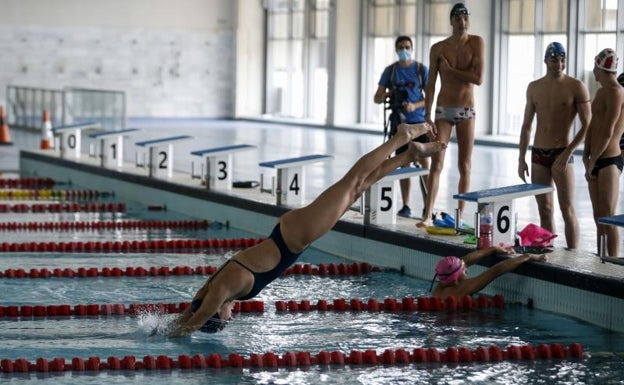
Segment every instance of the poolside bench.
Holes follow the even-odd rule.
[[[265,189],[263,175],[261,175],[261,192],[269,192],[273,195],[277,196],[277,205],[303,205],[305,197],[305,174],[303,166],[310,164],[325,161],[334,157],[330,155],[316,154],[298,157],[258,163],[262,167],[273,168],[277,170],[277,183],[273,181],[271,189]]]
[[[107,168],[118,168],[122,166],[123,162],[123,138],[128,137],[130,133],[139,131],[139,129],[132,128],[113,131],[105,131],[99,132],[89,135],[89,137],[100,141],[100,147],[99,156],[101,159],[101,166]]]
[[[427,168],[411,167],[405,167],[396,169],[372,185],[367,190],[364,196],[365,202],[364,207],[368,208],[364,212],[364,222],[366,225],[371,224],[396,224],[396,207],[395,202],[397,202],[398,180],[418,176],[426,175],[430,172]]]
[[[598,250],[599,252],[599,256],[603,262],[609,262],[617,264],[624,265],[624,258],[617,256],[607,256],[607,239],[606,235],[602,235],[599,240]],[[611,225],[620,227],[624,227],[624,214],[616,215],[615,216],[598,218],[598,223],[605,225]]]
[[[242,144],[194,151],[190,154],[198,156],[205,157],[206,161],[206,168],[205,181],[207,189],[220,189],[231,190],[232,186],[233,154],[237,152],[252,150],[257,148],[257,146]],[[203,172],[203,162],[200,177],[204,177]],[[193,169],[192,171],[192,177],[195,177]]]
[[[166,177],[171,178],[173,175],[173,143],[182,141],[192,139],[192,136],[186,135],[181,135],[179,136],[175,136],[143,141],[134,143],[138,146],[147,148],[149,153],[149,177]],[[145,163],[141,164],[137,160],[137,167],[145,166]]]
[[[475,202],[479,205],[475,217],[475,235],[479,236],[479,230],[480,214],[488,206],[487,211],[491,212],[493,216],[493,224],[492,244],[497,245],[501,244],[508,245],[514,245],[515,237],[517,231],[515,217],[515,199],[524,197],[550,193],[555,190],[552,186],[537,184],[521,184],[483,190],[472,192],[452,195],[454,199]],[[456,227],[460,225],[461,220],[456,220]]]
[[[101,128],[100,123],[94,122],[85,122],[83,123],[73,124],[54,127],[52,129],[52,133],[60,135],[60,152],[61,158],[66,159],[66,158],[79,159],[81,155],[81,140],[82,130],[89,129],[97,129]]]

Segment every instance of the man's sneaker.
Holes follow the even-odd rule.
[[[411,217],[411,210],[408,205],[404,205],[397,213],[397,215],[402,217],[409,218]]]

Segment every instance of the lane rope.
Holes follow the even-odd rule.
[[[0,204],[0,213],[61,213],[68,212],[72,213],[81,212],[103,212],[122,213],[126,211],[126,207],[125,203],[117,203],[113,202],[101,203],[90,202],[88,203],[36,203],[28,204],[24,203],[18,204]]]
[[[10,268],[0,272],[0,278],[11,279],[42,278],[85,278],[108,277],[136,277],[157,276],[212,275],[219,267],[207,265],[209,266],[198,266],[194,268],[190,266],[179,266],[171,267],[167,266],[135,267],[129,266],[124,268],[116,267],[80,267],[75,269],[69,268],[32,268],[28,270],[21,268]],[[382,269],[363,262],[355,262],[350,264],[343,263],[337,264],[332,263],[315,265],[298,263],[285,270],[282,276],[293,275],[346,276],[367,274],[373,272],[378,272]]]
[[[0,191],[0,199],[3,200],[79,200],[96,199],[115,196],[115,192],[92,190],[54,189],[4,189]]]
[[[49,189],[58,184],[66,184],[63,182],[58,182],[51,178],[0,178],[0,189],[8,188],[37,189],[45,188]]]
[[[166,370],[214,369],[231,367],[270,368],[284,367],[288,368],[318,366],[341,367],[348,365],[370,366],[385,365],[403,365],[423,363],[445,363],[462,364],[474,362],[492,362],[526,360],[580,359],[585,358],[584,347],[578,343],[572,343],[567,347],[561,343],[543,344],[537,346],[529,345],[510,345],[504,349],[496,345],[482,346],[472,349],[467,347],[427,348],[422,347],[411,349],[387,349],[379,353],[375,350],[352,350],[347,353],[340,351],[321,351],[315,354],[305,351],[294,352],[288,351],[280,355],[272,352],[250,354],[246,357],[236,353],[231,353],[225,357],[217,353],[188,355],[183,353],[176,358],[165,355],[147,355],[138,360],[133,354],[122,357],[110,356],[105,359],[95,356],[87,358],[75,357],[68,362],[63,358],[46,359],[41,357],[32,362],[24,358],[0,360],[0,370],[4,373],[49,372],[76,372]]]
[[[151,220],[146,221],[134,220],[125,220],[123,221],[66,221],[44,222],[6,222],[0,223],[0,231],[83,231],[106,230],[135,229],[206,229],[210,226],[207,220],[186,220],[182,221],[170,220],[165,221]]]

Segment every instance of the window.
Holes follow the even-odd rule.
[[[329,0],[266,0],[268,17],[267,24],[267,62],[266,113],[274,116],[311,119],[321,121],[326,120],[327,78],[327,40],[329,28]]]

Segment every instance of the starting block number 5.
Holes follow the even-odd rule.
[[[370,187],[370,194],[367,194],[367,204],[370,209],[370,222],[375,224],[392,223],[392,224],[396,223],[396,217],[394,213],[394,202],[396,201],[397,197],[395,186],[396,181],[392,180],[387,181],[381,181]]]

